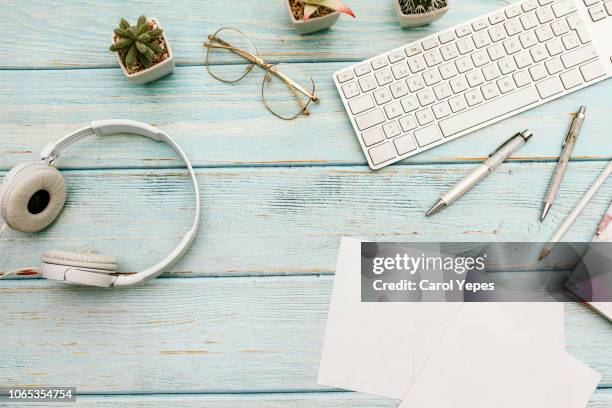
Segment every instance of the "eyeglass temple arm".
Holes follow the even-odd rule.
[[[319,100],[319,98],[305,89],[300,85],[288,77],[279,70],[274,67],[273,65],[269,64],[259,57],[254,55],[247,51],[234,47],[222,40],[211,35],[208,43],[204,43],[204,46],[208,48],[218,48],[230,50],[253,63],[258,65],[277,76],[289,85],[315,102]],[[222,45],[212,44],[213,39]]]

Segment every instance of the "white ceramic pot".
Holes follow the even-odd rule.
[[[448,11],[449,7],[448,5],[445,7],[432,12],[416,14],[404,14],[401,9],[399,2],[399,0],[394,0],[396,12],[399,22],[402,28],[406,28],[415,27],[426,25],[440,18]]]
[[[321,17],[310,18],[308,21],[300,20],[296,20],[291,9],[290,0],[283,0],[288,11],[294,29],[300,34],[309,34],[327,29],[334,25],[339,18],[341,13],[336,11]]]
[[[168,51],[168,58],[161,62],[141,71],[134,73],[129,73],[122,61],[118,52],[116,54],[117,60],[124,74],[128,79],[137,84],[146,84],[172,73],[175,67],[175,62],[173,52],[170,44],[166,36],[164,30],[162,36]],[[162,27],[156,18],[150,18],[155,22],[158,27]],[[111,41],[114,42],[114,35],[111,36]]]

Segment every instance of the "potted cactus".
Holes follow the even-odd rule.
[[[403,28],[420,26],[428,24],[442,17],[448,10],[448,0],[394,0],[395,4],[396,13],[398,17],[400,24]]]
[[[126,77],[136,83],[141,84],[148,83],[167,75],[174,70],[175,64],[171,47],[158,21],[153,18],[149,19],[144,15],[139,17],[137,24],[133,26],[126,20],[122,18],[112,37],[112,44],[109,49],[116,53],[117,59]]]
[[[284,0],[294,28],[299,34],[309,34],[329,28],[338,20],[341,12],[355,17],[353,11],[346,6],[341,0]]]

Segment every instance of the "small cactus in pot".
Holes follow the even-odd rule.
[[[397,15],[401,26],[404,27],[415,27],[428,24],[438,19],[448,11],[448,0],[394,0]]]
[[[131,25],[127,20],[122,18],[118,27],[114,30],[110,51],[115,52],[124,74],[130,79],[137,83],[148,83],[172,72],[174,68],[174,60],[171,48],[157,20],[148,18],[144,15],[139,17],[136,25]]]

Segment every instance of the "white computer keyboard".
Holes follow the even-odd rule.
[[[336,72],[334,79],[371,169],[378,169],[431,148],[518,113],[605,79],[612,75],[612,8],[612,0],[528,0],[512,5]]]

